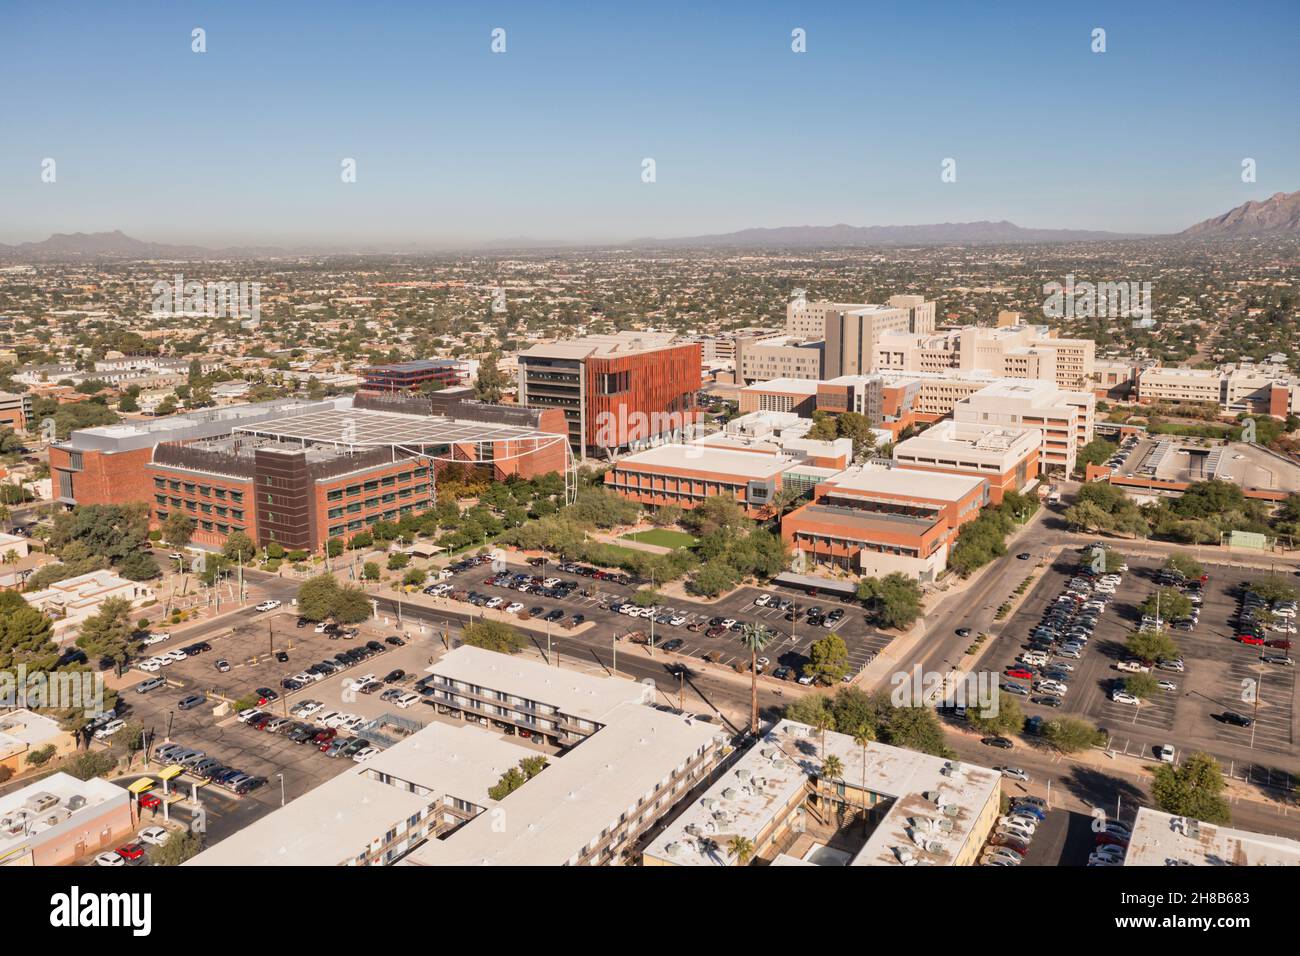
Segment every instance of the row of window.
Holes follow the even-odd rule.
[[[200,519],[196,524],[201,530],[210,532],[215,531],[223,535],[239,532],[247,532],[243,525],[233,525],[225,522]],[[157,519],[163,522],[167,519],[169,513],[165,511],[156,511]]]
[[[238,521],[244,521],[244,510],[240,508],[232,508],[225,505],[217,505],[207,502],[201,502],[158,494],[154,496],[156,504],[161,507],[182,508],[192,513],[215,514],[220,517],[229,517]]]
[[[224,488],[173,479],[165,479],[161,477],[154,477],[153,481],[156,489],[161,490],[182,491],[193,496],[196,492],[203,497],[213,497],[217,500],[230,500],[236,503],[242,503],[244,495],[242,491],[229,491]]]
[[[373,525],[382,520],[390,522],[398,520],[401,516],[417,510],[429,507],[431,503],[427,498],[402,507],[398,509],[368,515],[363,518],[354,519],[345,524],[337,524],[329,526],[328,533],[329,537],[342,537],[362,530],[367,526]]]
[[[382,487],[391,487],[397,484],[427,477],[429,473],[429,467],[420,467],[411,471],[401,472],[395,475],[388,475],[362,483],[330,490],[327,494],[327,501],[338,501],[346,497],[354,497],[366,492],[376,491]]]
[[[329,509],[328,518],[333,519],[342,517],[346,514],[354,514],[373,509],[392,503],[400,499],[407,499],[413,496],[428,496],[430,488],[428,484],[414,486],[399,489],[395,492],[390,492],[380,496],[350,503],[345,506],[339,506]]]

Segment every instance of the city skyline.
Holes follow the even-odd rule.
[[[0,202],[8,211],[0,242],[40,241],[53,233],[121,231],[157,243],[457,247],[522,238],[565,243],[614,243],[806,224],[897,225],[1008,220],[1022,227],[1164,234],[1300,184],[1293,95],[1300,72],[1286,54],[1300,16],[1289,4],[1264,3],[1250,16],[1227,16],[1205,4],[1163,5],[1136,12],[1104,4],[1076,14],[1017,5],[993,12],[865,11],[833,6],[811,15],[764,5],[741,18],[682,7],[642,15],[564,8],[542,14],[509,4],[484,11],[432,11],[401,4],[359,23],[347,7],[327,4],[303,13],[241,5],[191,12],[144,4],[126,14],[79,4],[55,17],[33,5],[16,7],[1,70],[13,89],[39,75],[42,95],[7,103],[8,148],[0,155]],[[356,182],[340,181],[345,159],[356,160]],[[191,51],[194,28],[204,29],[205,53]],[[1255,160],[1255,182],[1242,182],[1243,160]],[[795,29],[806,31],[806,53],[793,52]],[[1096,28],[1105,29],[1105,53],[1092,52]],[[643,182],[643,160],[654,159],[655,182]],[[46,159],[55,160],[55,182],[41,181]],[[947,159],[955,160],[955,182],[941,177]],[[491,52],[498,27],[506,50]]]

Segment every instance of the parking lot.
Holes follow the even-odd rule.
[[[809,657],[811,644],[833,632],[845,640],[851,674],[856,675],[893,639],[868,625],[860,603],[778,587],[765,588],[743,587],[718,601],[710,603],[673,598],[660,613],[678,619],[680,624],[654,624],[655,646],[674,640],[682,642],[672,653],[685,658],[710,659],[723,666],[748,665],[750,654],[740,643],[736,631],[708,637],[711,622],[763,623],[774,635],[764,654],[771,662],[767,674],[781,667],[789,668],[793,680]],[[626,602],[644,585],[594,579],[549,565],[544,573],[579,585],[565,597],[548,597],[514,592],[484,583],[495,572],[487,563],[456,574],[447,582],[457,589],[522,603],[525,608],[561,609],[567,622],[575,612],[600,625],[587,638],[606,646],[611,636],[639,631],[649,635],[651,621],[613,612],[608,606]],[[755,603],[765,592],[772,598],[788,600],[800,607],[799,621],[787,620],[788,611]],[[808,624],[807,612],[816,606],[826,613],[839,608],[844,615],[829,626]],[[532,619],[532,627],[545,628],[542,616]],[[553,625],[556,634],[564,633],[562,622]],[[524,568],[511,566],[512,573]],[[458,601],[467,609],[473,606]]]
[[[222,696],[233,701],[267,687],[277,695],[260,709],[276,717],[292,716],[292,708],[310,699],[322,703],[321,713],[332,710],[353,714],[368,722],[390,714],[410,726],[428,721],[432,711],[426,707],[399,708],[381,697],[382,689],[410,690],[441,643],[429,634],[403,632],[404,647],[393,647],[384,639],[399,632],[367,624],[356,638],[331,638],[309,626],[297,627],[294,615],[274,611],[206,638],[212,649],[166,667],[159,674],[168,684],[142,695],[128,688],[121,696],[130,709],[127,718],[140,721],[154,736],[155,747],[169,740],[203,752],[224,765],[267,780],[263,786],[237,797],[204,782],[202,789],[222,799],[211,801],[218,828],[221,815],[235,813],[230,807],[243,803],[238,812],[241,821],[279,805],[282,774],[286,799],[294,798],[352,765],[348,760],[330,759],[309,741],[298,743],[281,734],[259,732],[229,715],[218,718],[212,712]],[[309,666],[374,640],[384,649],[365,660],[297,690],[286,690],[280,682]],[[403,677],[369,694],[356,692],[351,685],[369,673],[381,680],[395,670],[405,670]],[[179,709],[179,701],[194,693],[212,695],[206,703],[189,709]],[[179,637],[150,649],[156,651],[188,643]],[[230,670],[218,670],[216,663],[227,660]],[[182,782],[186,789],[192,781],[188,774]]]
[[[1017,698],[1027,715],[1048,719],[1060,713],[1083,716],[1106,730],[1113,751],[1155,761],[1159,747],[1173,745],[1177,762],[1189,752],[1204,751],[1216,757],[1230,776],[1264,786],[1287,787],[1300,768],[1294,752],[1295,718],[1295,667],[1262,663],[1261,648],[1234,641],[1234,621],[1243,584],[1263,576],[1262,572],[1202,562],[1210,578],[1204,589],[1199,622],[1193,631],[1171,630],[1185,664],[1184,673],[1156,670],[1152,676],[1173,682],[1174,690],[1160,691],[1137,706],[1113,701],[1110,690],[1126,675],[1115,666],[1128,657],[1123,643],[1140,624],[1142,603],[1157,589],[1157,573],[1163,561],[1154,557],[1125,556],[1129,566],[1079,659],[1070,661],[1074,668],[1058,708],[1042,706],[1029,697]],[[1079,566],[1079,552],[1066,551],[1044,575],[983,658],[983,666],[1000,671],[1024,651],[1027,638]],[[1221,719],[1224,712],[1236,712],[1252,719],[1250,727],[1236,726]]]

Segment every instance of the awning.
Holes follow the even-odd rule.
[[[153,780],[146,778],[140,778],[134,782],[127,788],[130,793],[139,795],[153,788],[154,784]]]
[[[856,596],[857,586],[855,582],[838,581],[820,577],[787,572],[778,575],[772,579],[775,584],[805,590],[815,589],[819,591],[840,595]]]
[[[178,764],[174,764],[161,771],[158,775],[162,780],[170,780],[184,773],[186,768]]]

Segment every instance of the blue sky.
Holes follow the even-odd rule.
[[[1300,188],[1300,3],[721,3],[652,3],[216,2],[6,2],[0,10],[0,242],[35,240],[57,231],[120,230],[155,241],[451,244],[521,236],[585,241],[722,232],[745,227],[846,222],[859,225],[1007,219],[1025,226],[1172,232],[1245,201]],[[40,182],[40,163],[49,156],[57,162],[57,183]],[[950,156],[957,162],[957,182],[941,183],[940,162]],[[807,53],[791,53],[791,29],[807,30]],[[1257,160],[1257,183],[1240,182],[1243,157]],[[192,28],[206,29],[207,53],[190,52]],[[357,161],[357,183],[339,181],[344,157]],[[490,32],[506,29],[507,53],[490,52]],[[1105,54],[1089,50],[1094,27],[1107,30]],[[645,156],[656,160],[656,183],[640,181]]]

